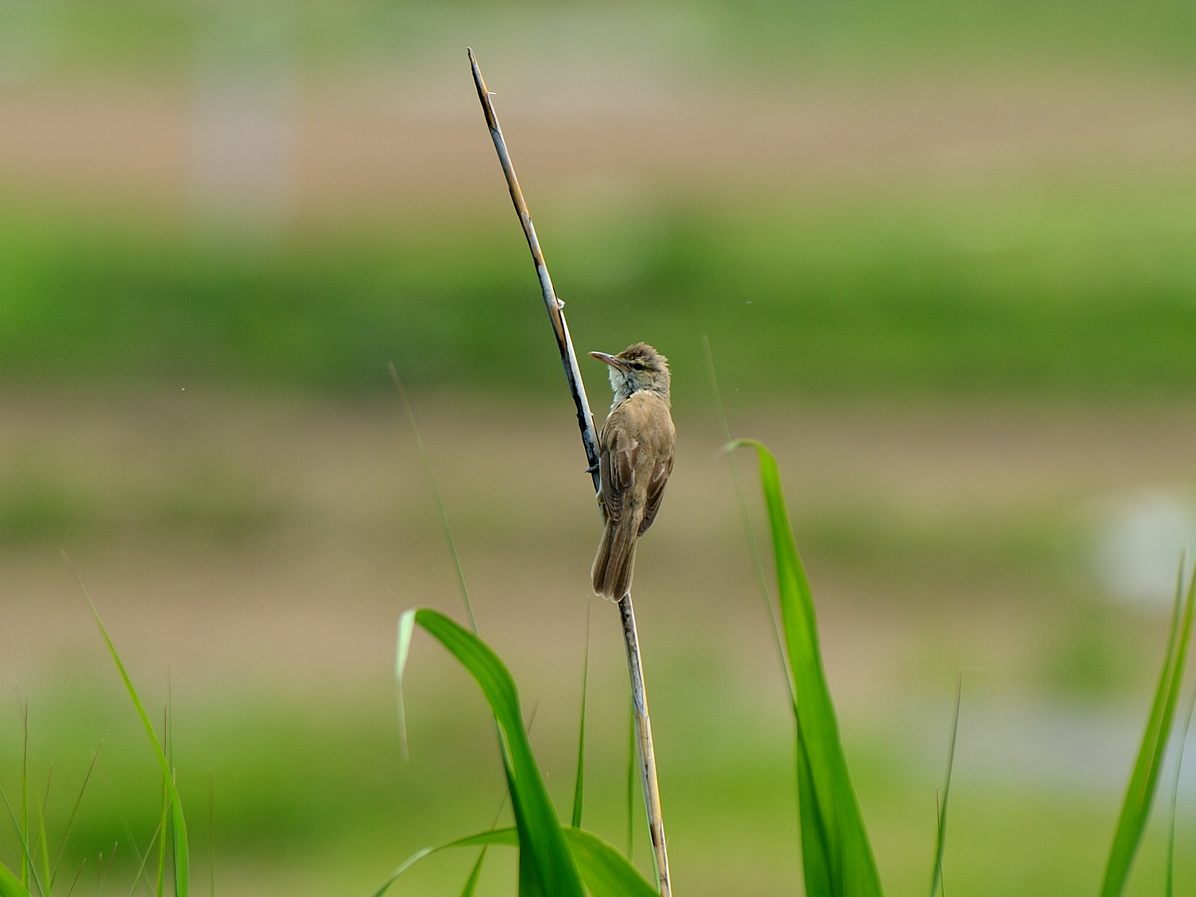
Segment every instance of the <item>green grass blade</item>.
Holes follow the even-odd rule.
[[[92,758],[77,795],[70,813],[67,819],[58,853],[51,869],[50,882],[51,890],[57,877],[82,800],[83,795],[86,791],[96,767],[101,747],[97,747],[93,753]]]
[[[929,892],[930,897],[934,897],[942,880],[947,813],[957,741],[962,691],[962,677],[957,685],[947,763],[941,802],[937,808],[936,839],[932,877]]]
[[[487,852],[488,847],[483,847],[477,859],[463,888],[461,897],[474,897]]]
[[[582,822],[584,786],[585,750],[586,716],[589,658],[590,646],[590,611],[591,603],[587,603],[586,639],[583,657],[583,672],[581,692],[581,704],[579,718],[578,750],[571,820],[571,827],[580,829]]]
[[[22,828],[21,821],[9,800],[6,792],[0,787],[0,800],[4,803],[14,827],[22,852],[22,878],[17,881],[24,888],[36,887],[38,894],[43,895],[48,893],[47,889],[37,877],[31,846],[29,842],[27,830]],[[24,876],[29,876],[32,884]]]
[[[38,815],[38,858],[40,862],[42,881],[46,882],[48,889],[52,890],[53,885],[50,860],[49,856],[48,837],[46,827],[46,818],[49,800],[49,781],[47,781],[47,788]]]
[[[31,897],[30,891],[10,869],[2,863],[0,863],[0,897]]]
[[[1101,891],[1101,897],[1118,897],[1123,891],[1148,818],[1160,775],[1184,672],[1186,656],[1192,630],[1193,609],[1196,604],[1196,572],[1192,577],[1185,596],[1183,589],[1182,563],[1169,635],[1167,650],[1140,747],[1128,785],[1126,794],[1115,832]]]
[[[1167,858],[1166,865],[1165,892],[1166,897],[1172,897],[1174,890],[1174,854],[1178,795],[1183,763],[1184,749],[1191,727],[1193,713],[1196,709],[1196,691],[1190,700],[1184,724],[1182,728],[1177,756],[1175,774],[1171,791],[1169,812]]]
[[[727,458],[742,523],[757,576],[762,601],[769,619],[774,648],[780,667],[785,677],[791,698],[796,699],[789,666],[786,662],[780,624],[769,586],[762,554],[749,511],[734,454],[727,452]],[[722,397],[714,361],[714,357],[708,334],[703,334],[703,345],[708,375],[715,409],[728,445],[734,441]]]
[[[575,828],[565,828],[563,832],[570,852],[576,863],[590,897],[659,897],[659,893],[618,850],[594,834]],[[507,828],[484,832],[418,851],[397,867],[385,884],[373,893],[371,897],[381,897],[399,877],[419,862],[439,852],[450,849],[492,845],[501,846],[519,846],[518,829]]]
[[[163,897],[165,892],[166,870],[167,866],[166,857],[168,834],[169,810],[169,790],[164,781],[162,792],[162,802],[158,830],[162,834],[158,842],[157,859],[157,871],[155,881],[154,894],[158,897]]]
[[[21,796],[21,820],[17,825],[18,831],[27,843],[29,832],[29,716],[28,703],[23,701],[22,710],[23,736],[22,753]],[[25,887],[29,887],[33,870],[32,854],[27,844],[22,859],[22,867],[21,882]]]
[[[803,862],[803,878],[807,895],[829,895],[833,893],[832,874],[825,845],[829,842],[825,823],[814,790],[810,760],[799,722],[796,727],[798,796],[799,804],[799,830]]]
[[[518,693],[512,677],[497,655],[478,637],[440,613],[429,609],[406,612],[400,620],[397,671],[400,693],[414,624],[418,625],[445,647],[472,676],[486,697],[498,729],[500,748],[519,837],[521,897],[530,892],[552,897],[583,897],[584,891],[576,864],[567,846],[563,829],[550,800],[524,728]]]
[[[458,551],[438,483],[434,475],[425,445],[415,415],[414,410],[402,381],[393,362],[388,364],[388,372],[407,414],[415,440],[419,459],[431,488],[449,553],[453,562],[459,591],[472,629],[477,634],[478,629],[460,555]]]
[[[808,879],[820,880],[829,871],[829,889],[821,892],[836,897],[878,897],[882,892],[878,871],[849,773],[838,730],[838,724],[821,659],[812,595],[793,535],[775,458],[763,444],[753,441],[737,441],[731,447],[749,446],[756,449],[773,544],[782,631],[796,696],[793,706],[798,728],[798,753],[807,767],[808,777],[804,788],[799,774],[799,794],[804,791],[807,799],[799,814],[814,814],[819,825],[803,826],[803,861]]]
[[[189,856],[187,830],[181,799],[176,786],[172,769],[160,739],[115,645],[84,583],[71,564],[71,569],[86,599],[108,651],[124,684],[127,693],[139,717],[162,771],[166,784],[171,810],[175,889],[175,897],[187,897],[189,890]]]

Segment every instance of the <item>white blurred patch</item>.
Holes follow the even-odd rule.
[[[1104,503],[1101,508],[1093,561],[1098,578],[1108,594],[1118,600],[1134,604],[1169,605],[1174,597],[1179,558],[1182,551],[1188,551],[1189,565],[1196,545],[1196,503],[1190,494],[1160,488],[1119,496]]]

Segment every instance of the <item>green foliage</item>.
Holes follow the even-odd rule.
[[[1117,824],[1101,890],[1101,897],[1119,897],[1123,891],[1149,816],[1172,730],[1172,724],[1185,670],[1185,663],[1193,625],[1193,613],[1196,608],[1196,571],[1192,576],[1185,594],[1181,567],[1165,657],[1140,747],[1128,785],[1121,813]]]
[[[756,448],[774,550],[782,632],[794,690],[793,710],[796,723],[797,767],[801,844],[807,893],[840,897],[879,897],[882,892],[875,861],[852,784],[839,735],[837,721],[821,660],[812,594],[794,539],[775,458],[761,442],[741,441],[732,444]]]

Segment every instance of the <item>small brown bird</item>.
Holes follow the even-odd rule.
[[[608,365],[614,401],[598,437],[600,484],[599,500],[605,520],[605,528],[592,569],[594,593],[617,602],[630,591],[636,544],[655,519],[674,460],[676,436],[670,412],[670,374],[666,358],[642,341],[615,355],[591,351],[590,356]]]

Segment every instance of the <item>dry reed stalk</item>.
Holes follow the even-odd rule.
[[[556,295],[526,202],[524,198],[487,88],[472,49],[467,52],[478,95],[505,178],[534,262],[543,298],[558,346],[567,382],[575,404],[581,437],[595,491],[599,490],[597,435],[563,310],[565,305]],[[642,785],[657,879],[662,897],[672,897],[665,834],[641,656],[631,595],[627,594],[618,603],[627,655]]]

